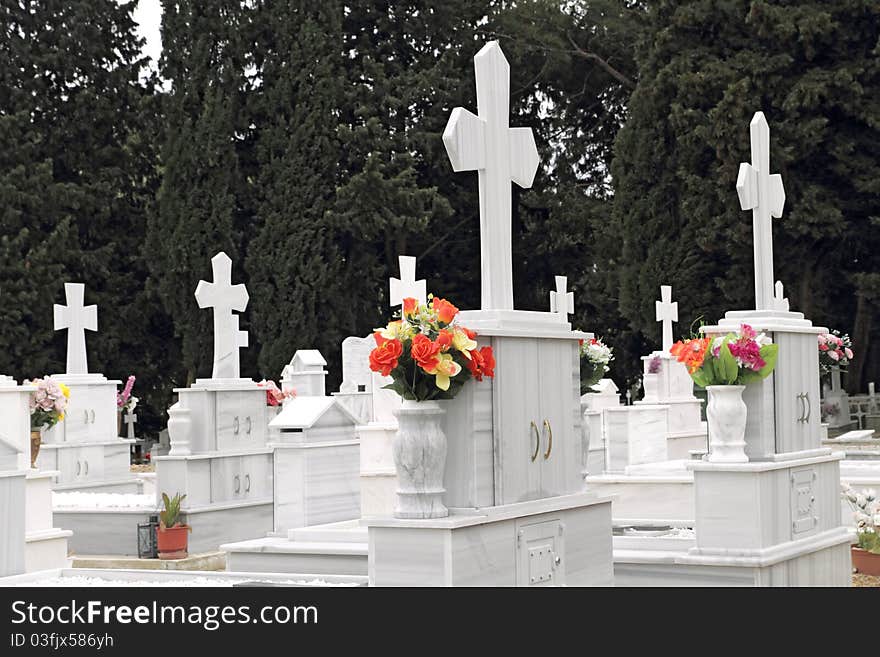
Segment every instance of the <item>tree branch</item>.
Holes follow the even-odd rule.
[[[635,88],[635,84],[632,80],[601,57],[580,47],[574,39],[570,35],[566,35],[573,48],[573,53],[582,58],[596,63],[601,68],[625,86],[631,89]]]

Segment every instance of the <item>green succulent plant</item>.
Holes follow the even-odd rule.
[[[176,526],[180,520],[180,509],[182,501],[185,499],[186,495],[175,494],[174,498],[170,498],[167,494],[163,492],[162,498],[165,509],[160,512],[160,520],[163,528],[170,528]]]

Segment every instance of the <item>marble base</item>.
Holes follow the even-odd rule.
[[[52,480],[59,473],[51,471],[42,471],[31,469],[26,474],[26,531],[25,564],[27,572],[68,566],[68,540],[72,535],[71,531],[54,527],[54,520],[52,506]]]
[[[453,511],[447,519],[409,520],[390,518],[366,518],[362,522],[369,530],[369,577],[371,586],[550,586],[554,585],[609,586],[613,584],[611,552],[611,500],[588,494],[575,494],[482,509],[478,511]]]
[[[373,423],[357,426],[356,432],[360,442],[360,480],[361,516],[380,515],[391,515],[396,498],[397,480],[392,451],[392,442],[397,430],[397,422],[392,423]]]
[[[0,538],[0,576],[6,576],[19,574],[25,572],[26,508],[26,470],[0,472]]]
[[[52,529],[28,533],[26,538],[25,557],[25,569],[27,573],[56,568],[63,568],[68,566],[70,561],[68,554],[68,542],[73,533],[71,530]]]
[[[604,409],[606,449],[606,471],[622,471],[626,466],[667,460],[668,405],[641,405]]]
[[[185,515],[185,520],[192,528],[189,538],[188,550],[192,553],[215,551],[223,544],[243,540],[256,536],[265,536],[273,529],[273,506],[271,501],[252,503],[230,504],[223,507],[210,507],[203,509],[189,509]]]
[[[137,525],[149,522],[149,516],[158,514],[155,509],[90,509],[86,510],[70,509],[59,509],[54,512],[54,524],[73,533],[68,537],[69,553],[80,555],[123,555],[134,556],[138,555]]]

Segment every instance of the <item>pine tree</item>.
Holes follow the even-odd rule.
[[[210,376],[213,339],[210,313],[199,309],[193,296],[199,279],[212,280],[210,259],[219,251],[225,251],[233,261],[233,281],[243,282],[243,237],[249,234],[251,221],[247,183],[242,164],[248,160],[250,122],[246,111],[245,96],[249,83],[245,75],[249,60],[250,23],[248,10],[239,1],[207,2],[185,0],[163,2],[161,73],[172,87],[163,103],[165,130],[161,156],[162,180],[149,221],[150,232],[145,247],[151,267],[151,284],[173,322],[174,337],[182,346],[182,364],[175,369],[177,385],[186,385],[198,375]],[[248,314],[243,315],[242,328],[246,328]]]
[[[251,319],[261,346],[259,364],[264,377],[276,377],[297,348],[317,348],[330,360],[338,363],[341,341],[354,320],[350,310],[350,283],[343,278],[337,230],[325,213],[335,200],[341,149],[336,135],[342,98],[342,6],[339,2],[263,2],[256,8],[255,21],[260,27],[254,45],[260,85],[252,94],[250,112],[255,121],[257,174],[254,181],[255,219],[260,231],[249,244],[247,266],[251,284]]]
[[[680,308],[679,332],[686,333],[689,320],[702,316],[711,323],[729,309],[754,307],[751,215],[740,210],[734,186],[739,162],[750,161],[748,125],[755,110],[763,110],[771,128],[771,168],[783,176],[787,200],[782,220],[774,220],[775,276],[784,282],[793,308],[807,313],[815,322],[850,330],[855,313],[852,274],[877,270],[877,244],[869,222],[877,215],[878,146],[877,44],[880,33],[880,10],[874,2],[850,0],[835,3],[692,0],[685,2],[659,2],[651,4],[649,27],[639,50],[639,80],[629,104],[629,117],[616,143],[614,228],[621,235],[621,307],[634,330],[656,345],[652,306],[660,283],[672,283]]]

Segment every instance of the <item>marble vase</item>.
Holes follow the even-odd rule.
[[[745,452],[745,430],[747,418],[747,407],[741,396],[746,387],[742,385],[715,385],[707,386],[708,398],[707,414],[709,441],[709,461],[715,463],[742,463],[750,461]]]
[[[416,519],[439,518],[448,516],[448,510],[443,501],[444,490],[443,483],[447,449],[447,439],[440,425],[445,411],[437,402],[429,401],[420,402],[405,400],[395,414],[398,420],[398,430],[392,442],[392,450],[398,481],[394,516],[398,518]]]
[[[169,408],[168,412],[169,418],[167,426],[170,442],[169,456],[186,456],[191,454],[191,438],[192,420],[190,410],[181,406],[179,401]]]

